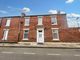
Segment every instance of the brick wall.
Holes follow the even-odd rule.
[[[61,29],[59,33],[60,33],[60,40],[63,42],[80,42],[80,33],[78,29],[79,28],[71,28],[67,29]]]
[[[18,34],[19,28],[18,29],[19,23],[19,18],[12,18],[11,21],[10,26],[8,27],[5,26],[6,22],[6,18],[4,18],[3,17],[1,26],[0,31],[0,42],[4,42],[4,40],[2,40],[3,36],[3,30],[5,29],[9,29],[8,38],[5,42],[17,42],[18,38]]]
[[[5,29],[9,29],[8,40],[6,41],[5,42],[21,42],[19,41],[24,42],[22,41],[29,42],[36,42],[37,40],[37,32],[38,24],[37,26],[38,22],[38,17],[36,16],[30,16],[30,25],[28,26],[24,26],[25,20],[25,18],[23,17],[12,17],[11,20],[10,27],[5,27],[6,22],[6,18],[4,18],[3,17],[1,26],[0,31],[0,42],[3,42],[5,41],[2,41],[3,34],[3,30]],[[71,28],[69,29],[67,25],[66,15],[65,14],[61,15],[59,14],[57,15],[52,15],[55,16],[57,18],[58,24],[59,25],[51,25],[51,19],[50,15],[46,16],[47,15],[43,16],[43,23],[42,27],[44,28],[44,36],[45,42],[56,42],[52,40],[52,28],[59,28],[59,35],[60,41],[58,42],[80,42],[80,33],[77,28]],[[23,33],[24,29],[27,29],[25,28],[29,28],[29,40],[23,40]],[[20,30],[20,36],[19,36],[18,32],[19,33]]]

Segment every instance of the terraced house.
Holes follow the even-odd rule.
[[[32,42],[38,43],[53,42],[53,43],[58,42],[80,42],[80,35],[79,28],[68,28],[66,14],[62,14],[58,13],[59,14],[54,14],[38,15],[27,15],[23,14],[20,16],[14,16],[4,17],[0,17],[0,42],[14,43],[21,42],[29,42],[34,43]]]

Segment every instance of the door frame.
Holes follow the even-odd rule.
[[[44,28],[37,28],[37,38],[36,36],[37,40],[37,43],[44,43],[44,32]],[[43,40],[42,42],[39,42],[38,38],[39,40],[38,36],[39,30],[42,30],[43,37],[42,41]]]

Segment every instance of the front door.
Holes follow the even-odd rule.
[[[37,29],[37,43],[44,43],[44,29]]]

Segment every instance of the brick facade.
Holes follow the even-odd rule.
[[[30,16],[30,22],[29,26],[24,26],[25,22],[25,18],[26,16],[21,17],[21,16],[7,17],[1,17],[1,21],[0,34],[0,42],[36,42],[37,40],[37,29],[39,28],[43,28],[44,30],[44,42],[80,42],[80,31],[79,33],[78,28],[68,28],[66,16],[66,14],[55,14],[51,15],[34,15],[28,16],[29,18]],[[52,29],[53,28],[58,28],[59,32],[59,41],[57,41],[53,40]],[[3,36],[3,30],[5,29],[9,29],[8,38],[7,40],[2,40]],[[29,31],[28,40],[23,40],[24,29],[29,29]],[[51,16],[53,16],[57,18],[57,25],[52,25],[51,22]],[[42,19],[42,23],[43,23],[40,27],[38,24],[38,16],[43,16]],[[5,26],[7,18],[11,18],[10,26],[6,27],[8,26]]]

